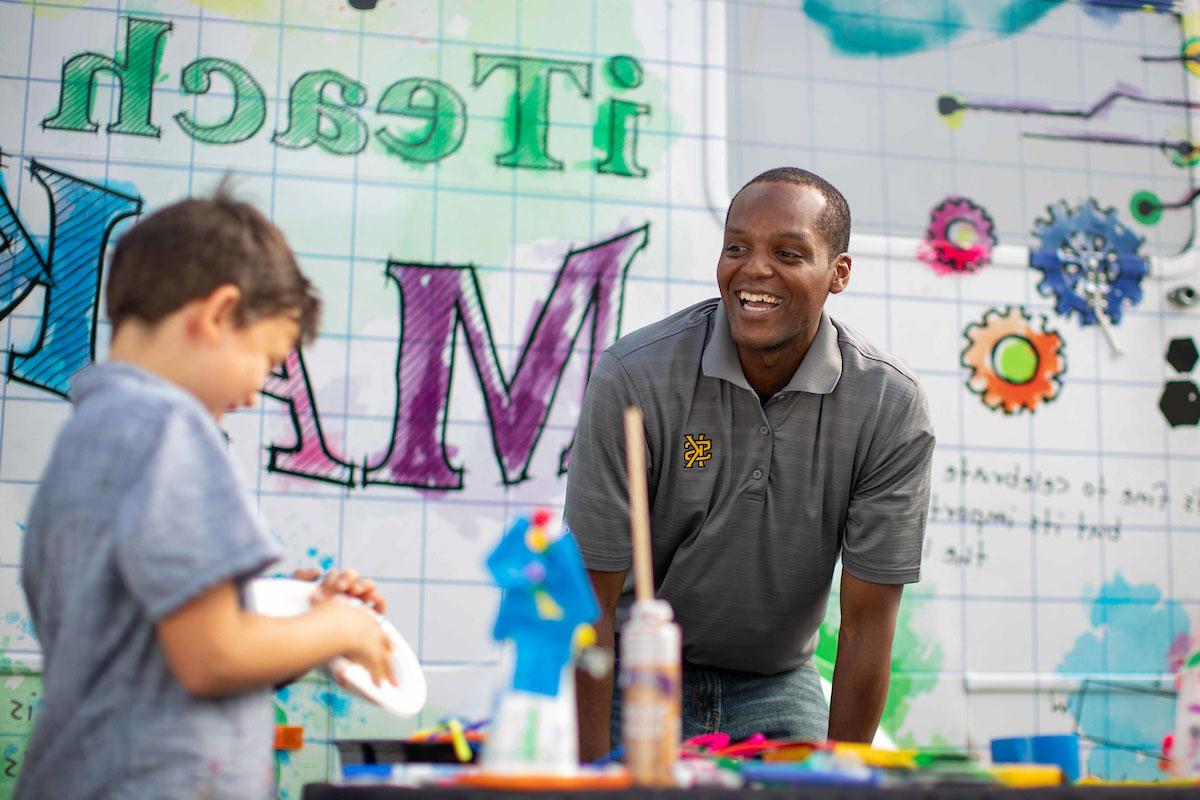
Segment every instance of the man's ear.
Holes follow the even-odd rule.
[[[192,311],[188,316],[187,323],[188,331],[203,343],[213,345],[219,343],[224,328],[234,321],[237,306],[241,299],[241,291],[236,285],[225,284],[216,288],[207,296],[195,302]]]
[[[833,260],[832,264],[834,273],[831,279],[829,290],[833,294],[842,292],[849,285],[852,264],[852,260],[848,253],[842,253]]]

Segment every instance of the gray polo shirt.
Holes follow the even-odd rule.
[[[565,514],[589,569],[616,572],[630,569],[631,558],[622,415],[626,405],[640,405],[645,415],[654,576],[658,596],[670,602],[683,629],[684,657],[693,663],[770,674],[797,667],[811,656],[838,557],[853,576],[879,584],[917,582],[927,511],[934,437],[924,393],[913,375],[899,363],[823,313],[817,337],[788,385],[762,405],[744,376],[719,298],[691,307],[620,339],[599,358],[588,384],[570,461]]]

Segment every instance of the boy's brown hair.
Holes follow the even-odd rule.
[[[106,292],[107,311],[114,330],[130,318],[154,324],[191,301],[205,297],[222,285],[231,284],[239,288],[242,295],[235,312],[239,326],[279,313],[298,312],[301,339],[307,343],[316,336],[321,304],[310,281],[302,274],[282,231],[250,204],[233,199],[224,180],[212,198],[192,198],[164,207],[141,220],[119,238],[113,252]]]

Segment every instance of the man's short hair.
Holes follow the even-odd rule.
[[[766,171],[753,178],[740,188],[737,194],[749,186],[761,183],[783,182],[812,187],[821,193],[827,203],[817,221],[818,228],[835,256],[848,251],[851,222],[849,205],[840,191],[830,183],[816,174],[797,167],[778,167]],[[726,225],[728,221],[728,209],[727,208]]]
[[[297,313],[302,340],[310,341],[316,336],[321,304],[310,281],[302,273],[282,231],[250,204],[233,199],[224,180],[212,198],[189,198],[158,210],[138,222],[118,239],[113,252],[106,291],[107,312],[114,329],[130,318],[153,325],[190,302],[207,296],[220,286],[230,284],[239,288],[242,296],[234,312],[239,326],[281,313]]]

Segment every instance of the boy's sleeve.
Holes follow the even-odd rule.
[[[631,555],[624,430],[624,410],[630,405],[640,405],[627,373],[615,357],[606,351],[599,359],[588,382],[571,452],[565,500],[564,519],[574,536],[587,568],[600,571],[620,571],[630,568]],[[653,463],[647,455],[646,465]]]
[[[920,579],[921,554],[929,505],[931,464],[935,440],[926,400],[920,387],[914,385],[909,395],[895,403],[901,413],[886,416],[877,428],[884,433],[870,447],[864,471],[853,491],[845,525],[842,554],[842,565],[856,577],[869,582],[884,584],[912,583]]]
[[[168,416],[145,466],[142,479],[120,511],[115,560],[129,590],[154,622],[173,612],[208,589],[226,580],[240,581],[253,576],[280,557],[281,550],[257,520],[228,457],[208,421],[177,412]]]

